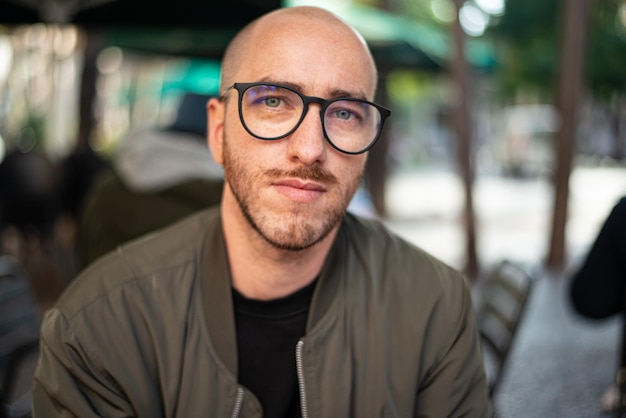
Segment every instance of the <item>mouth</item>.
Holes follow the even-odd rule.
[[[320,198],[326,192],[326,188],[322,185],[318,183],[299,179],[285,179],[274,182],[272,185],[280,194],[294,201],[302,203],[310,203]]]

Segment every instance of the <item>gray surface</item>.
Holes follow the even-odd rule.
[[[537,281],[516,338],[502,383],[495,397],[495,407],[499,418],[590,417],[611,417],[600,410],[599,400],[605,389],[612,383],[617,361],[617,351],[621,326],[618,317],[602,321],[590,321],[579,317],[572,311],[567,298],[567,279],[543,275]]]
[[[577,317],[568,304],[566,292],[567,279],[542,275],[534,289],[516,339],[505,375],[495,399],[499,418],[611,418],[600,411],[599,400],[603,392],[614,380],[620,324],[618,318],[600,322],[594,322]],[[547,178],[514,179],[495,176],[478,176],[474,185],[477,222],[477,251],[483,268],[505,258],[533,266],[539,265],[548,252],[553,200],[552,187]],[[457,174],[448,171],[426,170],[394,174],[389,180],[387,194],[389,216],[386,222],[392,230],[453,266],[462,270],[465,265],[465,235],[460,221],[464,199]],[[568,272],[587,250],[613,205],[626,189],[626,167],[588,167],[576,166],[570,179],[567,236]]]

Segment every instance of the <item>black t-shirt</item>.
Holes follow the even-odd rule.
[[[238,381],[255,394],[261,403],[265,417],[280,418],[301,417],[300,405],[296,367],[296,342],[304,335],[309,306],[315,284],[315,280],[312,284],[286,297],[268,301],[261,301],[246,298],[233,289],[233,293],[238,349]]]

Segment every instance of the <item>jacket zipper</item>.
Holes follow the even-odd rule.
[[[241,411],[244,396],[244,392],[243,388],[239,387],[237,389],[237,394],[235,403],[233,411],[231,415],[232,418],[237,418],[239,415]]]
[[[299,388],[300,402],[302,418],[308,418],[308,413],[306,399],[306,390],[304,378],[304,374],[302,360],[302,353],[304,341],[300,339],[297,344],[296,349],[296,363],[298,382]]]

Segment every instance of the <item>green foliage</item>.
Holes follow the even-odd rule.
[[[558,0],[534,0],[514,1],[510,0],[506,4],[506,12],[494,26],[490,27],[486,34],[491,38],[496,46],[499,65],[498,77],[500,88],[504,96],[515,96],[519,89],[531,89],[547,96],[552,94],[554,87],[554,82],[558,66],[558,8],[560,4]]]
[[[558,75],[561,50],[561,14],[565,0],[509,0],[506,4],[506,13],[497,23],[488,30],[487,36],[491,37],[497,47],[498,61],[500,65],[498,73],[500,90],[506,96],[515,96],[520,90],[533,89],[548,97],[554,93],[555,79]],[[588,87],[597,98],[608,100],[615,94],[624,94],[626,90],[626,78],[623,73],[626,66],[626,29],[619,16],[626,8],[624,0],[588,0],[589,14],[589,27],[586,52],[585,81]]]
[[[587,50],[587,69],[589,86],[598,98],[608,100],[616,93],[623,95],[626,91],[626,79],[625,75],[626,61],[626,29],[624,25],[624,21],[620,20],[620,14],[624,14],[626,4],[619,0],[602,0],[592,2],[593,8],[590,21],[589,44]]]
[[[388,93],[392,101],[406,105],[414,103],[430,93],[434,87],[432,78],[429,74],[415,70],[404,70],[396,70],[390,73],[387,80],[387,87]]]

